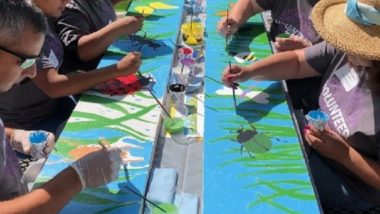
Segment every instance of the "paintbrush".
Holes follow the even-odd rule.
[[[167,213],[166,210],[165,210],[155,203],[148,199],[144,196],[132,189],[133,188],[128,187],[128,183],[130,183],[128,171],[127,167],[124,165],[123,165],[125,176],[127,180],[127,185],[125,185],[125,188],[129,190],[131,192],[143,199],[145,201],[146,201],[152,205],[157,208],[164,213]]]
[[[110,143],[104,138],[103,137],[99,137],[99,142],[98,140],[99,145],[103,148],[111,147]]]
[[[163,105],[158,99],[149,87],[147,87],[148,90],[152,96],[158,104],[163,110],[170,119],[171,117],[169,113]]]
[[[232,81],[232,86],[233,98],[235,110],[236,112],[237,110],[236,97],[235,88],[235,86],[236,88],[238,84],[237,84],[233,82]],[[232,70],[231,61],[229,61],[229,67],[230,71]]]
[[[227,24],[227,28],[229,31],[230,25],[228,24],[229,20],[229,9],[227,9],[227,15],[226,13],[227,19],[226,18]],[[227,49],[228,39],[229,35],[228,37],[228,33],[226,34],[225,45],[226,50]]]
[[[193,14],[193,5],[191,5],[191,10],[190,23],[190,29],[192,32],[192,28]]]
[[[53,148],[55,151],[58,151],[55,146],[55,145],[54,143]],[[49,131],[46,138],[47,140],[50,134]]]
[[[144,10],[146,9],[142,9],[141,15],[143,18],[144,20]]]

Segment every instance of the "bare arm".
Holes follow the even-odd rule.
[[[57,73],[59,72],[55,69],[46,69],[38,72],[37,76],[33,80],[35,84],[49,96],[53,98],[56,98],[80,93],[96,85],[106,81],[110,79],[118,77],[135,73],[139,69],[141,62],[141,55],[138,53],[130,53],[116,64],[104,68],[91,71],[84,73],[76,73],[65,75]]]
[[[0,202],[0,209],[2,213],[34,213],[38,214],[47,213],[56,213],[63,208],[66,203],[77,193],[81,190],[81,184],[78,175],[70,166],[60,173],[54,178],[45,184],[40,188],[33,191],[27,194],[14,199],[8,201]]]
[[[110,24],[97,31],[87,35],[81,36],[78,42],[77,52],[80,59],[84,61],[89,61],[94,59],[98,57],[105,52],[109,45],[111,45],[119,36],[131,34],[141,30],[143,22],[143,18],[139,17],[129,16],[130,17],[125,17],[118,19]]]
[[[222,17],[218,23],[217,26],[218,32],[223,36],[228,36],[237,32],[240,26],[243,24],[252,16],[263,11],[265,11],[257,4],[256,0],[239,0],[232,8],[229,12],[228,15],[228,19],[227,21],[227,17]]]
[[[299,79],[321,75],[313,69],[307,62],[305,57],[305,53],[304,49],[300,50],[291,51],[275,54],[267,58],[252,64],[246,68],[251,72],[253,79],[260,80],[280,80],[295,79]]]
[[[15,129],[7,127],[5,127],[5,133],[7,138],[10,139],[13,134],[13,133]]]
[[[243,24],[251,17],[259,13],[264,11],[264,9],[260,7],[256,1],[257,0],[239,0],[232,8],[230,12],[230,18],[234,19],[238,24],[238,25],[242,25]]]
[[[122,1],[123,0],[111,0],[111,2],[114,6],[115,5]]]
[[[372,160],[361,154],[351,147],[349,147],[348,154],[349,155],[345,156],[338,160],[341,164],[358,176],[367,183],[372,186],[378,190],[380,190],[380,163],[377,161]]]
[[[375,161],[371,159],[360,153],[351,146],[347,140],[327,126],[324,131],[319,131],[315,128],[311,127],[305,131],[305,138],[310,145],[315,149],[322,155],[326,157],[334,160],[342,165],[360,178],[367,183],[380,191],[380,165],[379,161]]]
[[[233,82],[243,82],[249,79],[262,80],[277,80],[298,79],[316,76],[321,75],[313,69],[307,62],[305,57],[305,53],[304,49],[301,50],[289,51],[275,54],[268,57],[264,59],[245,67],[234,65],[230,69],[227,65],[223,73],[222,80],[224,84],[231,87]]]

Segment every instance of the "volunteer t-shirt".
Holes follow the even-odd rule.
[[[329,114],[330,118],[328,125],[334,130],[343,136],[348,138],[350,145],[362,154],[376,161],[379,161],[380,153],[380,96],[372,91],[367,84],[368,74],[364,69],[357,70],[349,66],[347,59],[347,55],[338,51],[325,42],[306,48],[305,53],[307,61],[313,69],[324,75],[324,81],[322,91],[319,100],[321,110]],[[342,173],[347,181],[358,194],[376,204],[380,204],[380,192],[367,184],[358,177],[337,163],[333,162],[331,164]]]

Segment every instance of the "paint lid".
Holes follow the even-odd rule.
[[[173,92],[184,92],[186,90],[186,86],[182,84],[176,83],[175,84],[171,84],[169,87],[169,90]]]

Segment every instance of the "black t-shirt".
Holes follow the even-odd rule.
[[[81,61],[77,53],[77,47],[79,39],[83,36],[97,31],[116,20],[116,15],[112,3],[108,0],[72,0],[66,7],[62,14],[62,16],[57,20],[56,25],[60,38],[63,43],[65,50],[65,56],[61,71],[65,73],[77,70],[91,70],[96,68],[102,57],[102,55],[93,60],[87,61]]]

